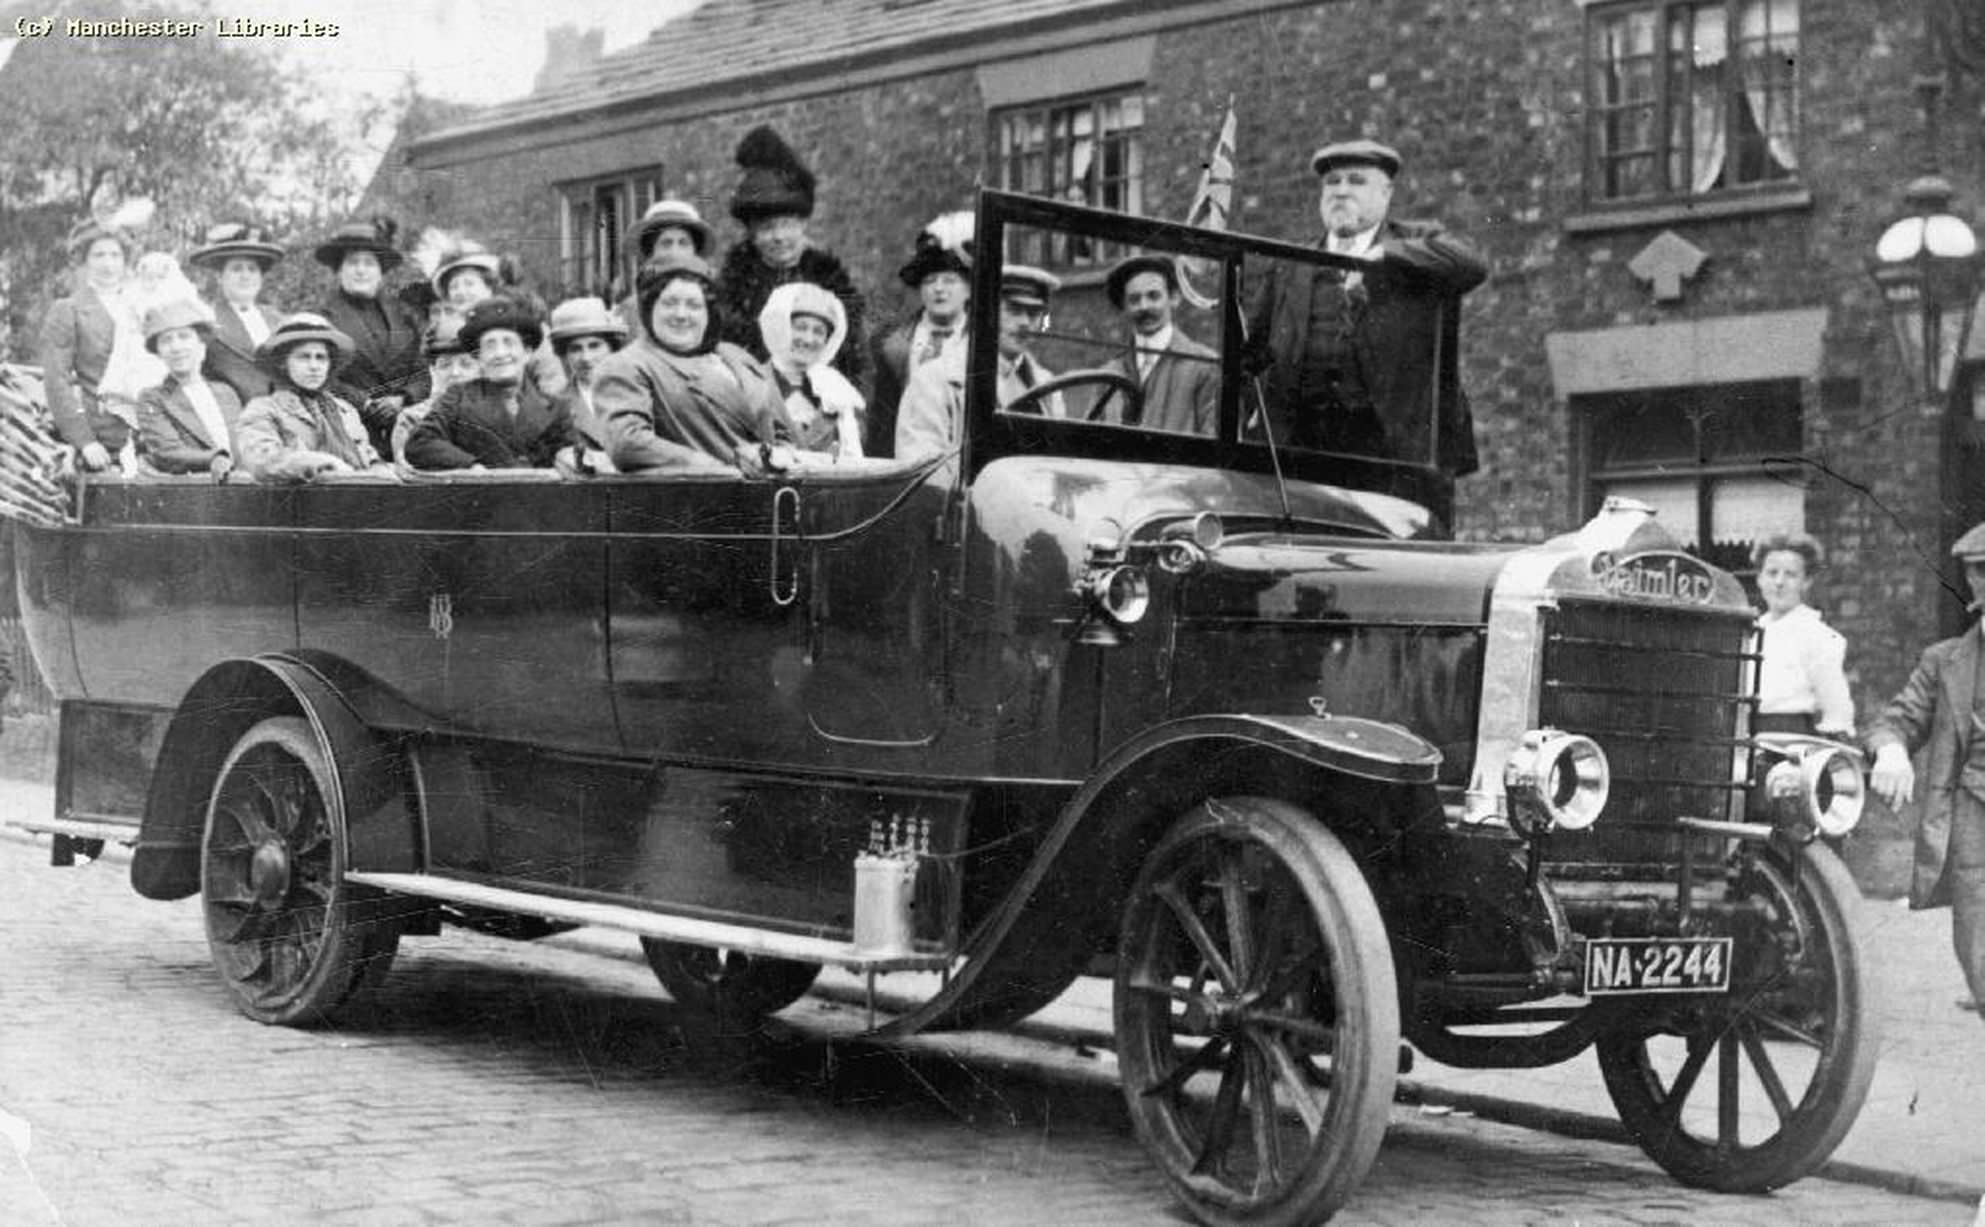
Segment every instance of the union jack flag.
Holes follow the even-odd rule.
[[[1216,230],[1226,230],[1231,208],[1234,181],[1237,119],[1231,94],[1224,120],[1208,161],[1203,165],[1202,174],[1194,199],[1185,218],[1186,224]],[[1218,299],[1201,294],[1190,281],[1194,274],[1205,276],[1213,272],[1207,261],[1180,256],[1177,265],[1181,293],[1188,302],[1201,309],[1212,307]]]

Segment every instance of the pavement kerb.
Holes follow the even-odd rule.
[[[1636,1146],[1631,1136],[1618,1119],[1497,1096],[1446,1090],[1411,1075],[1401,1076],[1396,1102],[1469,1113],[1484,1119],[1572,1138]],[[1985,1208],[1985,1186],[1940,1180],[1906,1171],[1835,1159],[1823,1165],[1815,1175],[1830,1180],[1876,1188],[1898,1194]],[[1015,1035],[1074,1049],[1111,1049],[1114,1039],[1108,1031],[1055,1019],[1052,1008],[1005,1029]],[[582,929],[549,937],[544,942],[614,959],[643,962],[638,948],[599,931]],[[861,987],[829,981],[816,984],[811,995],[836,1004],[866,1007],[869,999]],[[876,990],[874,1003],[879,1012],[905,1013],[919,1002],[882,984]],[[45,843],[48,837],[0,824],[0,836],[22,842]],[[107,844],[100,859],[128,863],[131,850],[122,844]]]

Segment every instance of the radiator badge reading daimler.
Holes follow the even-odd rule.
[[[1593,557],[1592,568],[1599,586],[1610,595],[1619,597],[1664,600],[1707,605],[1714,599],[1716,587],[1713,575],[1703,562],[1687,554],[1665,551],[1652,551],[1616,559],[1612,554],[1601,552]]]

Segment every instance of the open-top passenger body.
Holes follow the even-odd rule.
[[[1354,1192],[1383,1135],[1403,1039],[1453,1065],[1545,1065],[1594,1045],[1620,1113],[1653,1156],[1682,1179],[1724,1189],[1770,1189],[1816,1167],[1853,1122],[1875,1059],[1846,875],[1824,841],[1858,814],[1858,768],[1836,746],[1751,737],[1752,616],[1739,583],[1682,552],[1645,508],[1616,504],[1579,530],[1530,548],[1445,541],[1450,485],[1428,455],[1338,455],[1276,441],[1243,358],[1244,299],[1277,262],[1316,276],[1344,259],[1245,236],[1199,231],[987,192],[980,204],[970,363],[956,455],[808,468],[779,477],[509,473],[274,486],[83,478],[56,523],[35,516],[14,525],[18,598],[37,662],[62,705],[56,814],[24,824],[54,833],[58,862],[104,839],[134,842],[133,885],[154,899],[201,894],[217,966],[238,1007],[264,1022],[317,1022],[385,966],[398,940],[451,918],[522,936],[583,922],[641,933],[661,979],[688,1006],[735,1015],[774,1011],[804,992],[819,965],[944,970],[944,990],[885,1030],[1001,1024],[1039,1008],[1100,959],[1113,961],[1125,1099],[1140,1135],[1185,1203],[1205,1221],[1302,1222],[1326,1215]],[[996,403],[994,341],[1001,255],[1103,260],[1135,251],[1175,256],[1214,306],[1181,314],[1181,327],[1219,352],[1218,429],[1202,436],[1137,428],[1138,381],[1107,369],[1126,349],[1118,323],[1066,311],[1033,344],[1056,379],[1019,404]],[[1378,303],[1390,271],[1363,268]],[[1397,362],[1453,363],[1441,347]]]

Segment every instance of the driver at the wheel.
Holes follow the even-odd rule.
[[[967,347],[953,347],[914,370],[900,404],[896,432],[896,457],[900,460],[919,460],[956,451],[963,411]],[[1046,271],[1026,265],[1008,264],[1002,270],[999,314],[997,395],[1002,408],[1053,376],[1027,349],[1027,341],[1047,325],[1049,298],[1060,285],[1059,279]],[[1029,403],[1023,411],[1065,418],[1067,409],[1059,391]],[[955,464],[947,464],[932,476],[948,482],[955,474]]]

